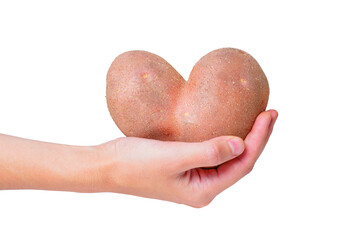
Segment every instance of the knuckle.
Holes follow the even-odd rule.
[[[219,162],[220,158],[220,147],[215,143],[210,143],[207,148],[207,155],[206,155],[208,159],[207,160],[211,163],[215,165]]]
[[[246,174],[248,174],[253,170],[254,166],[253,164],[249,164],[246,168]]]
[[[188,205],[195,208],[202,208],[210,204],[214,198],[211,193],[203,192],[201,193],[200,193],[195,196],[193,196],[191,200],[190,200]]]

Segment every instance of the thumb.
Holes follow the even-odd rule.
[[[238,137],[232,136],[221,136],[206,141],[195,143],[181,143],[182,146],[174,150],[180,154],[176,154],[176,161],[180,163],[182,170],[186,170],[194,168],[203,167],[212,167],[217,166],[234,158],[241,154],[244,151],[245,145],[242,139]],[[178,152],[181,148],[181,153]]]

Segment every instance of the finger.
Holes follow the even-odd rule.
[[[244,151],[244,143],[242,139],[238,137],[232,136],[221,136],[203,142],[193,143],[178,143],[170,145],[169,153],[174,160],[174,162],[178,163],[177,167],[179,171],[183,171],[195,168],[204,167],[212,167],[217,166],[238,156]]]
[[[247,136],[245,140],[245,151],[238,157],[232,160],[225,163],[218,167],[218,171],[219,179],[217,179],[217,183],[222,190],[232,185],[251,171],[263,148],[267,140],[270,130],[269,128],[272,121],[272,116],[270,112],[262,112],[257,118],[250,133]]]
[[[241,138],[233,136],[221,136],[202,142],[187,142],[163,141],[133,137],[128,137],[116,142],[118,151],[122,153],[123,158],[133,161],[140,159],[142,159],[143,164],[149,164],[149,166],[155,166],[164,171],[171,172],[177,174],[193,168],[206,167],[212,167],[217,166],[238,156],[244,151],[244,142]]]
[[[270,125],[270,129],[269,136],[270,136],[273,130],[274,125],[278,117],[278,112],[276,110],[273,109],[266,111],[270,113],[272,117],[272,121]]]
[[[247,136],[245,140],[245,146],[249,147],[247,154],[244,155],[244,157],[243,161],[248,160],[246,161],[250,164],[254,164],[260,155],[264,147],[270,131],[270,126],[272,121],[272,117],[271,113],[267,112],[262,112],[258,117],[258,118],[251,131]]]
[[[267,137],[265,142],[261,149],[262,149],[261,152],[263,151],[272,133],[274,126],[274,125],[276,121],[278,116],[278,112],[277,111],[272,109],[273,110],[270,110],[266,111],[270,113],[272,118],[271,121],[270,126],[269,124],[269,129]]]

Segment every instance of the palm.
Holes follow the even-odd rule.
[[[213,189],[217,185],[222,191],[236,182],[251,171],[256,161],[264,149],[272,132],[273,126],[277,116],[277,112],[273,110],[270,110],[259,115],[251,131],[247,136],[245,140],[245,151],[239,156],[216,167],[206,167],[189,169],[181,174],[180,176],[183,182],[189,185],[193,190],[200,190]]]

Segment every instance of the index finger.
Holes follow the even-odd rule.
[[[272,129],[272,127],[275,122],[278,113],[274,110],[269,110],[271,111],[262,112],[257,118],[250,133],[247,136],[245,140],[245,150],[242,155],[236,158],[225,163],[218,167],[218,175],[219,177],[216,181],[222,191],[235,183],[250,172],[265,146],[270,136]]]

